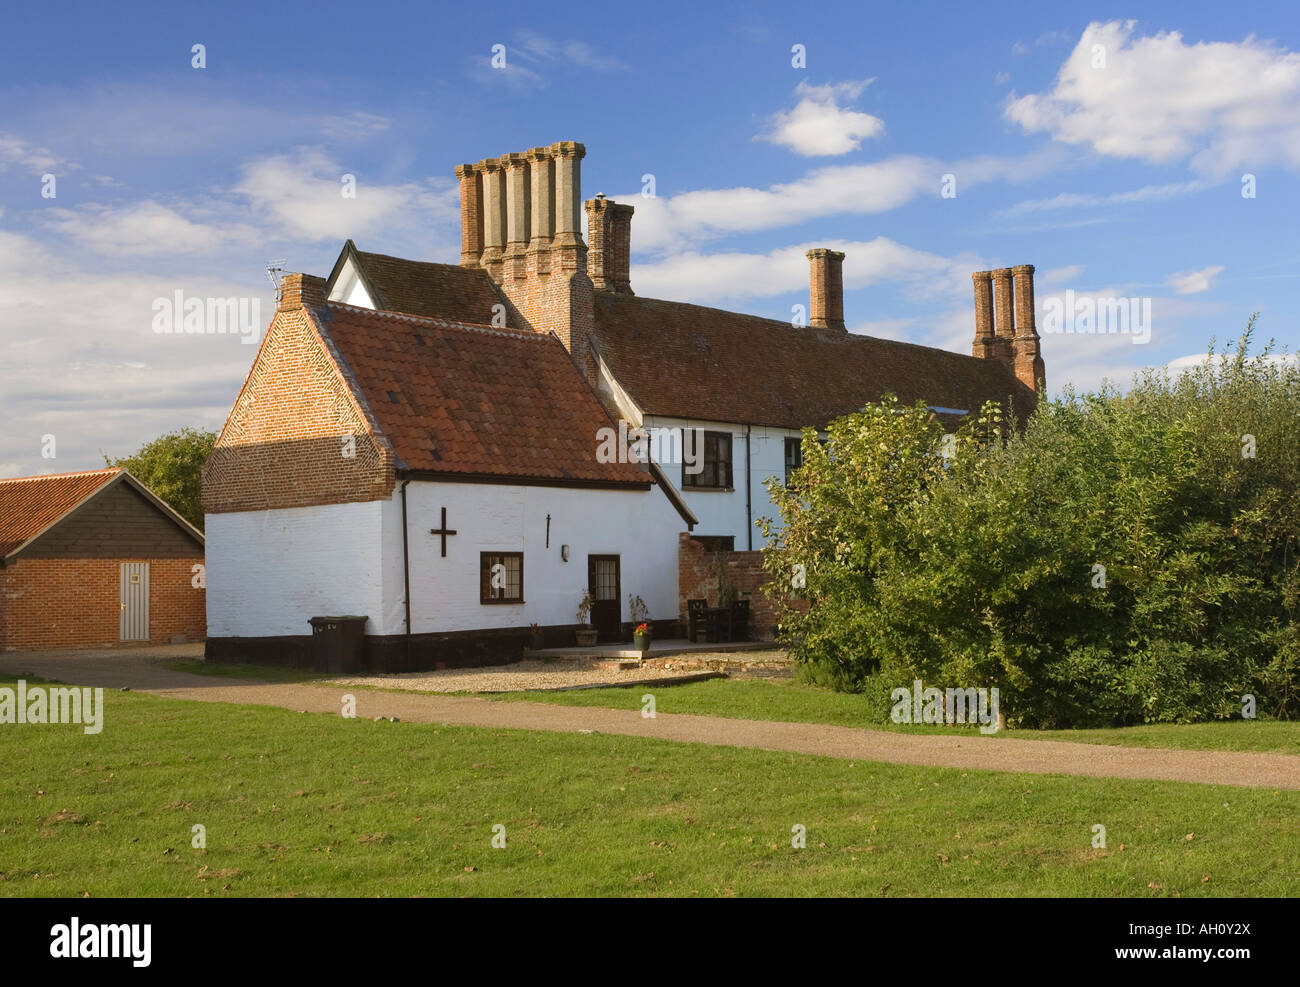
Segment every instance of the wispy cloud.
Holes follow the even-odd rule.
[[[44,213],[44,222],[54,232],[98,253],[109,255],[206,254],[236,246],[253,247],[261,238],[258,231],[246,223],[207,223],[187,218],[174,209],[154,201],[146,201],[115,207],[92,203],[74,209],[54,208]]]
[[[1207,267],[1198,271],[1175,273],[1168,278],[1166,283],[1179,295],[1197,294],[1209,290],[1214,279],[1226,268],[1222,265]]]
[[[560,40],[549,38],[526,28],[516,32],[511,42],[498,41],[482,54],[472,56],[470,61],[471,75],[480,82],[505,84],[512,87],[545,86],[551,73],[567,68],[601,72],[627,71],[629,65],[581,40]]]
[[[69,165],[48,149],[11,135],[0,134],[0,172],[13,165],[22,170],[37,174],[52,172],[56,169],[69,170]]]
[[[388,132],[393,122],[387,117],[363,111],[356,110],[346,114],[325,117],[321,123],[321,136],[342,141],[359,141],[368,140]]]
[[[1028,42],[1018,40],[1012,44],[1012,52],[1016,55],[1024,55],[1036,48],[1047,46],[1068,44],[1072,37],[1070,33],[1063,30],[1051,30],[1041,34],[1033,40]]]
[[[1007,217],[1052,210],[1111,206],[1153,201],[1160,201],[1196,193],[1217,184],[1203,179],[1186,182],[1144,186],[1138,189],[1111,193],[1062,193],[1049,198],[1023,201],[998,212],[1000,216]]]

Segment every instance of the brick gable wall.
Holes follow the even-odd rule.
[[[358,400],[332,344],[318,333],[306,309],[280,310],[272,323],[253,366],[204,469],[203,502],[205,513],[259,510],[387,499],[395,487],[395,458],[390,447]]]

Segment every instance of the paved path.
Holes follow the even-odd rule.
[[[1147,749],[1040,740],[911,734],[816,724],[749,720],[661,712],[653,719],[643,718],[638,710],[573,707],[424,694],[404,694],[359,690],[355,692],[358,717],[398,717],[403,721],[566,732],[586,731],[724,746],[744,747],[893,763],[984,770],[1208,783],[1248,787],[1300,789],[1300,756],[1284,754]],[[170,698],[271,706],[322,713],[339,713],[345,688],[335,685],[271,684],[171,671],[158,664],[165,657],[192,656],[192,652],[174,648],[102,653],[49,652],[38,654],[0,655],[0,675],[16,676],[23,671],[74,684],[131,689]]]

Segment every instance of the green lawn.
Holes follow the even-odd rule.
[[[103,733],[88,737],[76,726],[0,725],[0,895],[506,895],[1077,895],[1096,896],[1297,895],[1300,792],[919,768],[603,735],[537,733],[353,720],[273,709],[169,700],[133,693],[107,692]],[[193,825],[206,826],[206,853],[190,847]],[[1091,848],[1093,825],[1105,825],[1109,849]],[[794,825],[807,827],[807,848],[790,846]],[[507,847],[492,849],[493,824],[505,825]]]
[[[686,684],[551,692],[525,692],[485,696],[491,700],[541,702],[562,705],[641,709],[643,694],[654,693],[657,712],[701,714],[750,719],[808,722],[916,733],[955,733],[956,729],[935,725],[906,725],[872,722],[880,717],[867,697],[800,685],[786,679],[717,679]],[[992,736],[1162,748],[1256,751],[1276,751],[1300,755],[1300,721],[1245,720],[1184,725],[1158,724],[1110,729],[1044,731],[1034,730],[1006,730]],[[975,732],[976,727],[962,727],[963,731]]]

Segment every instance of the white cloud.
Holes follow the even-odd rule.
[[[158,335],[152,329],[154,299],[171,297],[178,288],[188,296],[258,298],[260,302],[259,338],[275,309],[269,285],[257,270],[244,280],[211,273],[182,277],[134,273],[103,273],[101,264],[82,266],[67,261],[64,249],[48,247],[29,237],[0,230],[0,419],[0,471],[13,475],[102,467],[102,453],[126,454],[165,431],[185,424],[219,428],[257,348],[234,335]],[[55,435],[57,459],[41,459],[41,439],[46,433]]]
[[[365,174],[356,175],[356,197],[344,198],[343,175],[355,173],[318,149],[304,149],[293,154],[266,157],[243,167],[243,177],[234,191],[248,199],[255,212],[268,216],[282,236],[311,240],[342,239],[380,232],[388,235],[413,226],[444,224],[458,229],[459,202],[456,184],[451,179],[432,179],[422,183],[411,182],[389,186],[369,183]]]
[[[634,251],[680,250],[684,243],[724,235],[782,228],[826,216],[864,215],[889,211],[928,194],[939,200],[943,174],[952,173],[957,177],[959,195],[977,184],[1001,179],[1019,180],[1034,176],[1056,165],[1060,156],[1056,149],[1051,148],[1020,158],[983,157],[962,162],[943,162],[919,156],[896,156],[875,162],[855,165],[833,165],[811,171],[799,179],[762,188],[742,187],[694,190],[672,196],[642,197],[635,193],[619,199],[635,204],[632,243]]]
[[[884,130],[884,122],[876,116],[842,107],[839,102],[853,103],[873,79],[817,86],[801,81],[794,92],[801,98],[792,110],[773,114],[767,131],[755,138],[789,148],[802,156],[829,156],[842,155],[858,149],[862,140],[879,136]]]
[[[1225,269],[1223,265],[1207,267],[1199,271],[1175,273],[1168,278],[1166,283],[1174,289],[1177,294],[1184,295],[1202,293],[1209,289],[1214,278]]]
[[[695,251],[680,252],[653,263],[634,265],[630,276],[638,294],[705,304],[732,303],[808,290],[809,270],[808,249],[825,247],[844,252],[843,279],[846,292],[887,282],[900,285],[908,296],[916,300],[951,296],[960,290],[970,294],[970,272],[980,269],[978,259],[970,257],[948,258],[909,247],[881,236],[869,241],[816,241],[778,248],[764,253],[728,252],[705,254]]]
[[[246,223],[214,224],[192,221],[173,209],[153,201],[145,201],[118,207],[89,204],[73,209],[49,209],[45,215],[47,224],[57,233],[101,254],[166,255],[216,252],[234,246],[253,246],[261,240],[258,232]]]
[[[1090,23],[1060,70],[1051,91],[1009,98],[1004,114],[1030,132],[1044,132],[1067,144],[1087,144],[1101,154],[1163,164],[1190,158],[1192,166],[1203,173],[1221,175],[1236,167],[1256,167],[1275,162],[1294,168],[1300,167],[1300,55],[1250,37],[1240,42],[1185,42],[1178,31],[1134,38],[1134,22]],[[1104,54],[1104,67],[1093,67],[1097,45]]]

